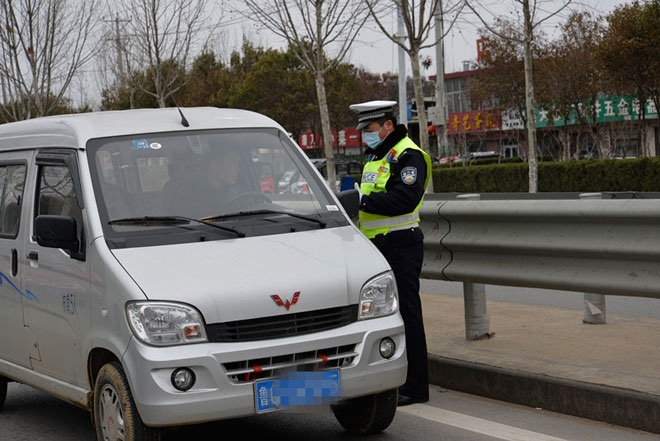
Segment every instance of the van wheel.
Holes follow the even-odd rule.
[[[8,379],[4,377],[0,376],[0,409],[2,408],[5,402],[7,394],[7,391]]]
[[[358,435],[365,435],[378,433],[386,429],[392,422],[396,413],[398,397],[398,393],[397,388],[380,393],[356,398],[344,401],[332,407],[335,416],[342,427],[350,433]]]
[[[94,414],[97,437],[99,441],[157,441],[161,439],[160,429],[146,426],[141,420],[133,399],[126,376],[120,364],[116,362],[111,362],[103,366],[99,372],[95,385],[94,406]]]

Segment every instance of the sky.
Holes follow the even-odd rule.
[[[217,34],[211,43],[212,49],[227,61],[233,50],[239,49],[245,35],[256,46],[272,47],[281,49],[286,46],[284,41],[265,28],[239,12],[246,9],[242,0],[209,0],[211,8],[209,26],[217,25]],[[398,48],[381,31],[372,20],[365,25],[352,46],[345,60],[374,73],[398,72]],[[445,38],[445,72],[449,73],[463,70],[463,61],[475,61],[477,53],[476,41],[479,37],[478,30],[484,26],[477,16],[465,9]],[[89,103],[94,107],[99,107],[101,91],[105,83],[100,79],[97,68],[89,66],[83,76],[74,83],[68,93],[76,105],[80,106],[84,103]],[[631,3],[633,0],[572,0],[570,9],[587,10],[597,15],[606,15],[611,12],[618,6]],[[505,6],[514,4],[514,0],[469,0],[477,3],[484,8],[484,18],[491,23],[493,19],[493,12],[513,18],[517,17],[514,12]],[[568,9],[543,24],[544,33],[551,35],[563,23],[569,14]],[[538,3],[541,17],[547,16],[548,11],[553,12],[567,0],[530,0]],[[423,76],[436,75],[435,49],[431,48],[422,51],[422,57],[430,57],[432,64],[430,68],[422,71]],[[392,13],[382,19],[386,28],[393,31],[396,24],[394,7]],[[406,54],[406,75],[411,77],[411,71],[409,59]],[[435,32],[433,28],[430,33],[430,38],[435,38]],[[385,4],[393,0],[379,0]]]
[[[377,73],[398,71],[398,53],[394,44],[380,31],[375,23],[371,22],[361,31],[353,45],[347,61]],[[475,61],[477,56],[476,41],[479,37],[478,30],[484,26],[477,16],[465,9],[445,39],[445,72],[449,73],[463,70],[463,61]],[[225,45],[237,46],[236,42],[240,43],[243,34],[247,33],[255,44],[280,48],[284,47],[284,42],[265,28],[260,28],[236,12],[240,5],[240,1],[225,1],[226,8],[221,22],[231,23],[222,27]],[[631,0],[573,0],[569,8],[573,10],[587,10],[597,15],[606,15],[611,12],[618,6],[631,3]],[[494,13],[515,19],[515,14],[506,4],[513,4],[513,0],[477,0],[485,9],[484,19],[492,23]],[[569,10],[565,10],[543,23],[543,30],[550,35],[563,23],[569,14]],[[565,3],[565,0],[537,0],[539,9],[539,17],[544,17]],[[436,75],[435,49],[427,49],[421,54],[431,57],[433,63],[429,70],[423,71],[423,75]],[[384,19],[384,25],[393,31],[396,24],[394,9],[390,17]],[[410,65],[407,57],[407,75],[411,75]],[[432,29],[431,38],[436,34]]]

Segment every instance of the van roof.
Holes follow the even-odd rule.
[[[263,115],[250,111],[235,109],[222,109],[211,107],[180,108],[190,124],[185,128],[181,123],[181,116],[176,108],[144,109],[85,113],[44,117],[0,125],[0,150],[15,150],[42,147],[64,147],[85,148],[88,139],[137,134],[223,128],[282,128],[278,123]]]

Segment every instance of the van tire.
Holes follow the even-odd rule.
[[[387,391],[375,394],[343,401],[332,407],[335,417],[345,430],[352,434],[359,435],[368,435],[378,433],[386,429],[392,422],[396,413],[398,397],[398,389],[393,389]]]
[[[7,378],[0,376],[0,408],[1,410],[5,402],[7,394],[7,390],[8,380]]]
[[[100,441],[107,439],[115,439],[115,434],[119,431],[123,431],[123,438],[127,441],[161,441],[161,429],[146,426],[142,421],[135,405],[124,370],[118,362],[112,362],[104,365],[99,372],[95,383],[94,400],[94,413],[97,438]]]

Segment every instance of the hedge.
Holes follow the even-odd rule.
[[[598,160],[538,163],[538,192],[589,192],[612,191],[635,191],[650,192],[660,191],[660,158],[642,158],[629,160]],[[433,170],[434,192],[467,192],[482,193],[505,192],[528,192],[528,163],[509,163],[505,164],[484,165],[476,167],[456,167],[448,168],[435,166]]]

